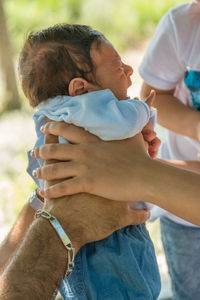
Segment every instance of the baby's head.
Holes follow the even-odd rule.
[[[19,71],[23,90],[32,107],[36,106],[41,102],[59,95],[67,95],[74,96],[97,90],[108,88],[112,91],[119,100],[127,98],[127,88],[131,85],[130,76],[132,73],[132,68],[122,63],[121,58],[103,34],[84,25],[61,24],[30,34],[27,39],[21,53],[19,63]]]

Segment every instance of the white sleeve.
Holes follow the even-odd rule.
[[[176,25],[176,21],[173,17],[170,10],[160,21],[153,37],[148,48],[141,65],[140,64],[139,72],[144,81],[150,85],[156,88],[165,90],[173,89],[179,81],[184,75],[185,71],[185,67],[184,62],[181,57],[179,46],[179,38],[177,31]]]

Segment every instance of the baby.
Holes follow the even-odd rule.
[[[159,143],[150,120],[150,110],[147,104],[138,100],[132,100],[127,97],[127,90],[131,83],[130,77],[133,71],[131,67],[123,63],[119,55],[111,44],[101,33],[83,25],[58,25],[38,32],[29,36],[21,53],[19,67],[23,91],[33,107],[38,106],[38,110],[34,115],[38,139],[35,146],[40,146],[44,141],[44,135],[39,129],[46,121],[46,117],[52,120],[69,122],[82,127],[104,140],[125,139],[142,132],[145,140],[148,144],[148,150],[152,158],[156,155]],[[81,249],[75,259],[75,266],[73,272],[69,278],[62,281],[60,291],[64,299],[119,299],[157,299],[160,289],[159,275],[153,246],[144,224],[136,226],[129,226],[114,233],[109,237],[101,241],[88,244]],[[42,190],[43,182],[37,178],[37,168],[43,161],[37,161],[30,157],[28,172],[34,175],[36,183]],[[153,95],[152,93],[147,102],[151,105]],[[151,269],[149,269],[149,261],[151,261]]]

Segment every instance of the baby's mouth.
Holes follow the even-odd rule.
[[[129,87],[132,85],[132,81],[130,77],[129,76],[128,83]]]

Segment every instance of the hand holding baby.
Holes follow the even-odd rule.
[[[159,147],[161,143],[160,139],[158,138],[151,122],[150,120],[143,129],[141,133],[142,133],[143,137],[145,142],[147,142],[148,148],[148,152],[150,157],[152,158],[156,158],[158,151]],[[155,99],[156,94],[155,90],[152,90],[149,95],[146,99],[145,102],[149,107],[150,111]]]

